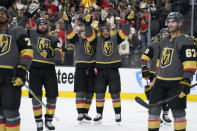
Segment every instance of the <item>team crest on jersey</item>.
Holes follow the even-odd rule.
[[[164,48],[162,54],[161,63],[161,67],[164,68],[170,65],[171,63],[174,50],[175,49],[169,48]]]
[[[1,56],[9,52],[10,50],[11,44],[12,36],[5,34],[0,34],[0,56]]]
[[[50,40],[45,38],[38,38],[38,42],[37,46],[41,52],[43,50],[46,48],[50,47]]]
[[[84,45],[85,51],[87,55],[93,55],[94,51],[94,49],[93,45],[89,44],[91,43],[87,41],[87,42],[84,43]]]
[[[107,56],[109,56],[113,54],[113,42],[111,41],[106,41],[108,42],[103,42],[103,46],[102,44],[103,48],[103,53]]]

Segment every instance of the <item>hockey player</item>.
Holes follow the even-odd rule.
[[[55,126],[52,123],[52,122],[56,107],[56,102],[58,94],[58,86],[55,68],[55,64],[54,61],[55,59],[59,60],[62,56],[62,52],[60,47],[60,43],[57,37],[48,34],[48,27],[46,19],[42,18],[39,18],[36,20],[37,30],[27,30],[31,41],[32,41],[32,45],[34,52],[34,59],[32,60],[32,64],[30,68],[29,85],[30,89],[34,92],[39,99],[42,100],[42,88],[43,84],[46,92],[47,108],[51,110],[49,112],[47,109],[45,116],[45,127],[49,130],[55,130]],[[37,125],[37,129],[38,131],[42,131],[43,129],[42,110],[42,106],[33,96],[32,99],[33,109],[35,120]],[[19,23],[19,25],[21,25],[25,26],[29,16],[29,13],[24,13],[26,14],[23,18]]]
[[[159,68],[155,66],[158,60],[157,52],[159,49],[159,43],[160,39],[167,37],[169,34],[168,30],[169,29],[165,28],[160,31],[160,38],[158,39],[159,40],[154,42],[146,49],[141,58],[142,62],[142,75],[145,80],[149,79],[151,83],[150,84],[145,86],[145,91],[144,89],[147,99],[149,99],[151,94],[151,88],[153,88],[155,80],[156,80],[156,68]],[[166,102],[163,106],[163,111],[162,120],[166,123],[171,123],[171,120],[168,115],[169,109],[167,104]],[[147,65],[149,62],[150,66],[148,69]]]
[[[164,99],[167,95],[168,98],[173,96],[179,93],[179,97],[176,98],[168,102],[168,105],[172,112],[174,120],[174,131],[186,131],[186,114],[185,110],[186,106],[186,97],[190,92],[191,79],[194,74],[197,67],[196,54],[196,50],[192,38],[181,33],[181,28],[183,24],[183,17],[180,13],[176,12],[171,12],[167,17],[166,22],[168,23],[168,27],[170,34],[169,36],[165,38],[160,40],[159,45],[159,64],[155,84],[152,90],[149,102],[151,104],[153,104]],[[148,128],[149,131],[159,131],[160,123],[160,118],[161,106],[156,106],[158,107],[153,107],[149,109],[149,113]]]
[[[66,22],[67,38],[69,41],[75,45],[76,57],[76,66],[74,78],[75,78],[74,85],[74,92],[76,92],[76,106],[78,114],[78,118],[76,119],[80,122],[78,123],[85,122],[89,122],[93,119],[89,116],[88,117],[88,112],[91,105],[92,100],[94,91],[95,77],[94,69],[95,61],[95,56],[94,58],[95,52],[95,45],[91,44],[86,40],[85,35],[85,30],[83,29],[81,29],[79,35],[75,34],[75,33],[71,25],[71,17],[67,15],[68,16],[64,17]],[[65,12],[64,14],[66,15],[67,13]]]
[[[8,27],[8,13],[6,8],[2,6],[0,6],[0,131],[20,131],[20,117],[19,110],[21,98],[21,88],[24,83],[25,83],[26,79],[27,72],[31,64],[33,56],[33,52],[30,40],[27,34],[23,28],[18,26],[13,26],[9,28]]]
[[[109,86],[109,91],[111,95],[113,105],[115,113],[115,121],[120,123],[121,119],[121,107],[120,94],[121,88],[120,77],[118,68],[121,66],[121,62],[120,57],[118,50],[118,44],[119,44],[124,40],[128,38],[128,34],[130,33],[130,25],[126,24],[121,31],[117,34],[110,34],[108,27],[104,26],[103,25],[100,29],[101,31],[100,35],[96,36],[92,29],[90,25],[91,21],[91,17],[87,15],[84,17],[85,21],[85,34],[88,41],[89,42],[93,44],[96,44],[96,67],[98,71],[97,72],[95,83],[96,101],[96,106],[97,114],[94,120],[97,124],[98,121],[100,123],[103,117],[102,115],[103,113],[104,103],[105,99],[106,85],[107,83]],[[130,19],[129,15],[126,16],[128,22]]]

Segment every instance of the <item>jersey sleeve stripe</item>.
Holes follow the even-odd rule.
[[[67,33],[67,38],[68,40],[73,38],[75,35],[75,33],[73,29],[72,28],[71,32]]]
[[[20,55],[21,59],[23,57],[26,57],[32,59],[33,57],[33,50],[31,49],[24,49],[22,50],[21,50]]]
[[[197,68],[197,61],[184,61],[183,64],[183,70],[185,71],[192,70],[196,70]]]

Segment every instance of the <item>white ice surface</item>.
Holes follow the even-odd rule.
[[[104,110],[103,116],[103,120],[101,125],[95,125],[94,123],[86,125],[79,125],[76,120],[77,118],[77,114],[75,106],[75,99],[73,98],[58,98],[57,105],[56,116],[61,120],[58,122],[54,120],[53,123],[54,123],[56,127],[56,131],[147,131],[147,120],[148,116],[147,113],[147,109],[144,108],[137,104],[135,101],[131,100],[122,100],[122,120],[121,125],[118,126],[115,122],[114,109],[113,111],[111,100],[109,99],[106,100]],[[34,120],[32,108],[31,99],[30,99],[26,97],[22,97],[20,112],[21,114],[21,131],[36,131],[36,125]],[[188,104],[187,115],[188,126],[187,127],[187,131],[197,131],[197,102],[189,102]],[[93,118],[96,114],[95,100],[94,98],[89,114]],[[160,128],[160,131],[173,131],[173,125],[169,126],[165,126]],[[46,104],[45,100],[44,101]],[[44,110],[43,113],[44,115]]]

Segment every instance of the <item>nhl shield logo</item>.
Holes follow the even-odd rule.
[[[0,56],[1,56],[9,52],[10,51],[11,43],[12,36],[5,34],[0,34]]]
[[[91,43],[87,41],[87,42],[84,43],[84,45],[85,51],[87,55],[93,55],[94,51],[94,49],[93,45],[89,44]]]
[[[170,65],[171,63],[174,50],[175,49],[169,48],[164,48],[162,54],[161,63],[161,67],[164,68]]]
[[[107,56],[109,56],[113,54],[113,42],[111,41],[106,41],[108,42],[103,42],[103,53]]]
[[[38,42],[37,46],[41,52],[43,50],[46,48],[50,47],[50,40],[45,38],[38,38]]]

